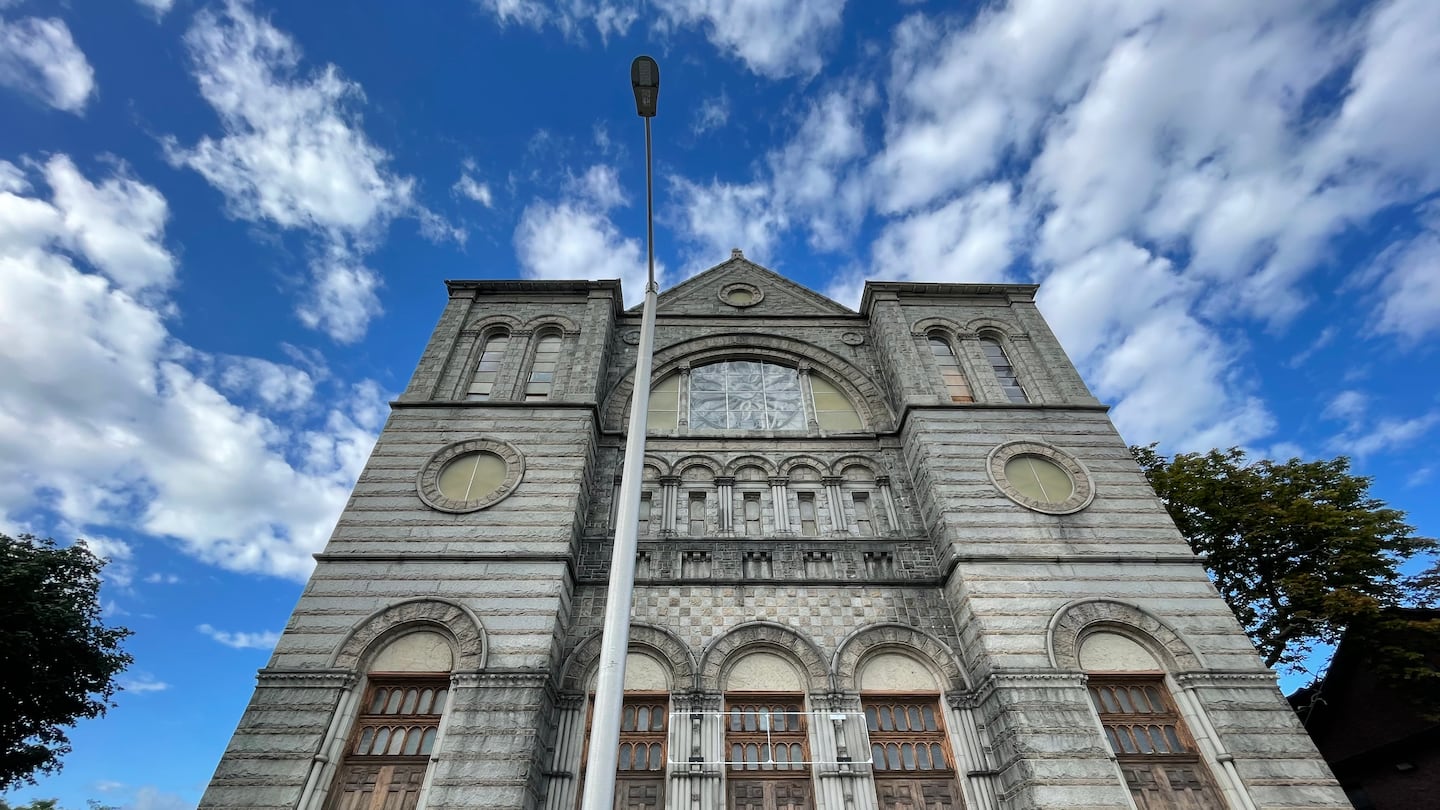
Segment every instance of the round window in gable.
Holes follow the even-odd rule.
[[[1049,514],[1069,514],[1085,508],[1093,500],[1094,490],[1088,471],[1072,456],[1051,446],[1037,442],[1019,441],[1002,445],[991,452],[987,466],[992,481],[1008,497],[1026,508]]]
[[[733,283],[725,286],[719,291],[719,297],[722,302],[733,307],[742,308],[753,306],[763,300],[764,295],[762,289],[747,283]]]
[[[517,449],[507,443],[486,439],[472,439],[448,445],[433,455],[422,468],[417,478],[417,489],[420,499],[431,507],[440,511],[462,513],[483,509],[493,505],[510,494],[519,483],[524,471],[524,461]]]

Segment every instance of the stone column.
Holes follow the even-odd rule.
[[[734,532],[733,488],[735,480],[733,476],[719,476],[714,479],[717,487],[717,501],[718,529],[720,534],[730,534]]]
[[[812,433],[819,431],[818,417],[813,400],[813,394],[810,374],[811,366],[807,363],[801,363],[798,367],[798,372],[803,411],[806,419],[807,430]]]
[[[841,534],[848,533],[848,522],[845,516],[845,511],[841,489],[842,479],[838,477],[826,477],[821,479],[826,493],[830,513],[832,530],[836,533]]]
[[[677,396],[677,435],[688,435],[688,422],[690,391],[690,378],[691,368],[689,364],[681,364],[678,368],[679,380]]]
[[[697,692],[672,694],[672,723],[668,742],[671,751],[665,802],[667,810],[706,810],[723,806],[723,699],[721,695]]]
[[[548,782],[544,810],[571,810],[575,807],[579,785],[578,777],[585,740],[585,693],[566,692],[557,697],[558,718],[551,760],[546,777]]]
[[[679,476],[662,476],[659,480],[661,487],[662,521],[660,534],[665,535],[674,535],[677,531],[676,525],[678,508],[678,492],[680,480]]]
[[[877,799],[870,768],[862,764],[868,759],[863,715],[859,695],[842,693],[810,696],[811,722],[811,756],[817,796],[817,806],[845,810],[875,810]]]
[[[787,488],[788,478],[783,476],[769,478],[772,493],[773,509],[775,517],[777,534],[791,534],[791,527],[788,513]]]
[[[967,807],[977,810],[997,810],[999,806],[996,794],[994,756],[987,729],[978,710],[975,692],[946,694],[945,699],[947,710],[947,730],[955,757],[955,765]]]
[[[890,476],[876,476],[876,482],[887,523],[888,533],[893,534],[903,533],[898,511],[895,501]]]

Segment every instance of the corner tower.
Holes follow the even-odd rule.
[[[1037,312],[1033,286],[869,283],[856,313],[735,254],[660,296],[616,808],[806,810],[1078,807],[1344,807],[1346,801],[1109,422]],[[617,282],[451,281],[449,302],[405,393],[400,397],[201,804],[207,808],[496,808],[574,810],[580,790],[640,312],[623,310]]]

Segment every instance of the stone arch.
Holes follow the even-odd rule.
[[[658,350],[654,354],[652,384],[685,365],[692,367],[729,359],[750,359],[770,361],[792,366],[807,364],[821,371],[825,378],[840,388],[856,407],[867,430],[880,431],[893,428],[894,418],[884,394],[867,372],[843,357],[806,342],[777,335],[727,332],[720,334],[681,341]],[[608,430],[621,430],[628,414],[634,382],[633,368],[625,374],[606,396],[601,410],[603,427]]]
[[[858,692],[857,674],[864,659],[874,654],[889,651],[908,654],[929,664],[947,691],[962,692],[970,689],[969,677],[958,657],[949,646],[933,636],[911,626],[895,623],[871,624],[854,631],[841,642],[832,660],[832,669],[837,687],[841,691]]]
[[[745,455],[733,459],[724,466],[724,475],[733,476],[741,468],[749,466],[758,467],[766,472],[767,477],[773,477],[778,475],[778,470],[770,460],[759,456]]]
[[[672,474],[672,467],[666,460],[654,455],[646,454],[643,459],[643,463],[642,467],[650,467],[656,470],[658,476],[668,476]]]
[[[439,598],[418,598],[392,604],[376,611],[355,625],[337,648],[331,659],[330,667],[357,671],[364,656],[378,644],[412,629],[436,630],[454,645],[454,672],[478,671],[485,667],[487,644],[484,628],[478,617],[463,605]]]
[[[702,467],[709,471],[711,478],[722,475],[723,465],[713,457],[701,455],[692,455],[679,459],[674,463],[673,468],[677,474],[683,476],[687,470],[697,467]]]
[[[1057,669],[1080,670],[1079,649],[1085,637],[1096,630],[1107,630],[1130,638],[1148,649],[1171,673],[1205,669],[1203,659],[1172,627],[1139,606],[1112,599],[1089,599],[1069,603],[1056,612],[1047,629],[1047,645],[1051,665]]]
[[[798,466],[808,466],[814,468],[819,475],[825,476],[830,468],[828,464],[815,457],[806,455],[795,455],[784,460],[779,467],[779,476],[788,476],[793,469]]]
[[[828,667],[820,650],[814,643],[791,627],[768,621],[752,621],[733,628],[711,642],[702,654],[699,675],[699,689],[717,693],[723,690],[723,677],[727,665],[746,652],[765,651],[777,653],[797,664],[797,669],[805,677],[809,692],[829,691],[831,683]]]
[[[957,321],[950,318],[937,316],[924,318],[916,321],[911,328],[912,335],[919,337],[927,337],[931,332],[940,331],[953,343],[957,336],[965,331],[964,327]]]
[[[632,651],[638,650],[651,653],[669,666],[672,677],[672,691],[677,693],[694,690],[697,669],[693,653],[689,647],[670,631],[652,625],[631,623],[629,645]],[[587,689],[589,677],[596,665],[601,651],[602,633],[595,633],[582,641],[569,653],[560,682],[561,691],[581,693]]]
[[[835,460],[829,467],[828,474],[834,476],[842,476],[845,469],[854,466],[859,466],[865,469],[874,477],[879,477],[885,475],[884,468],[873,458],[861,455],[848,455]]]
[[[548,328],[558,329],[566,335],[574,335],[580,332],[579,325],[573,320],[565,316],[557,314],[548,314],[533,318],[524,325],[523,330],[536,333]]]
[[[485,332],[497,326],[503,326],[513,333],[526,330],[519,318],[507,314],[489,313],[474,318],[466,323],[465,332]]]
[[[999,336],[1006,342],[1019,337],[1026,337],[1027,335],[1013,324],[998,319],[986,317],[973,318],[965,324],[961,334],[968,334],[982,337],[991,334]]]

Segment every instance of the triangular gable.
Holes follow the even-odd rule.
[[[854,315],[853,311],[834,301],[745,258],[740,250],[734,250],[730,259],[703,272],[660,294],[657,309],[658,314],[716,316],[739,315],[754,316],[781,315]],[[744,286],[755,292],[757,301],[746,306],[736,306],[721,299],[722,295],[738,285]],[[629,311],[639,313],[642,307],[636,306]]]

